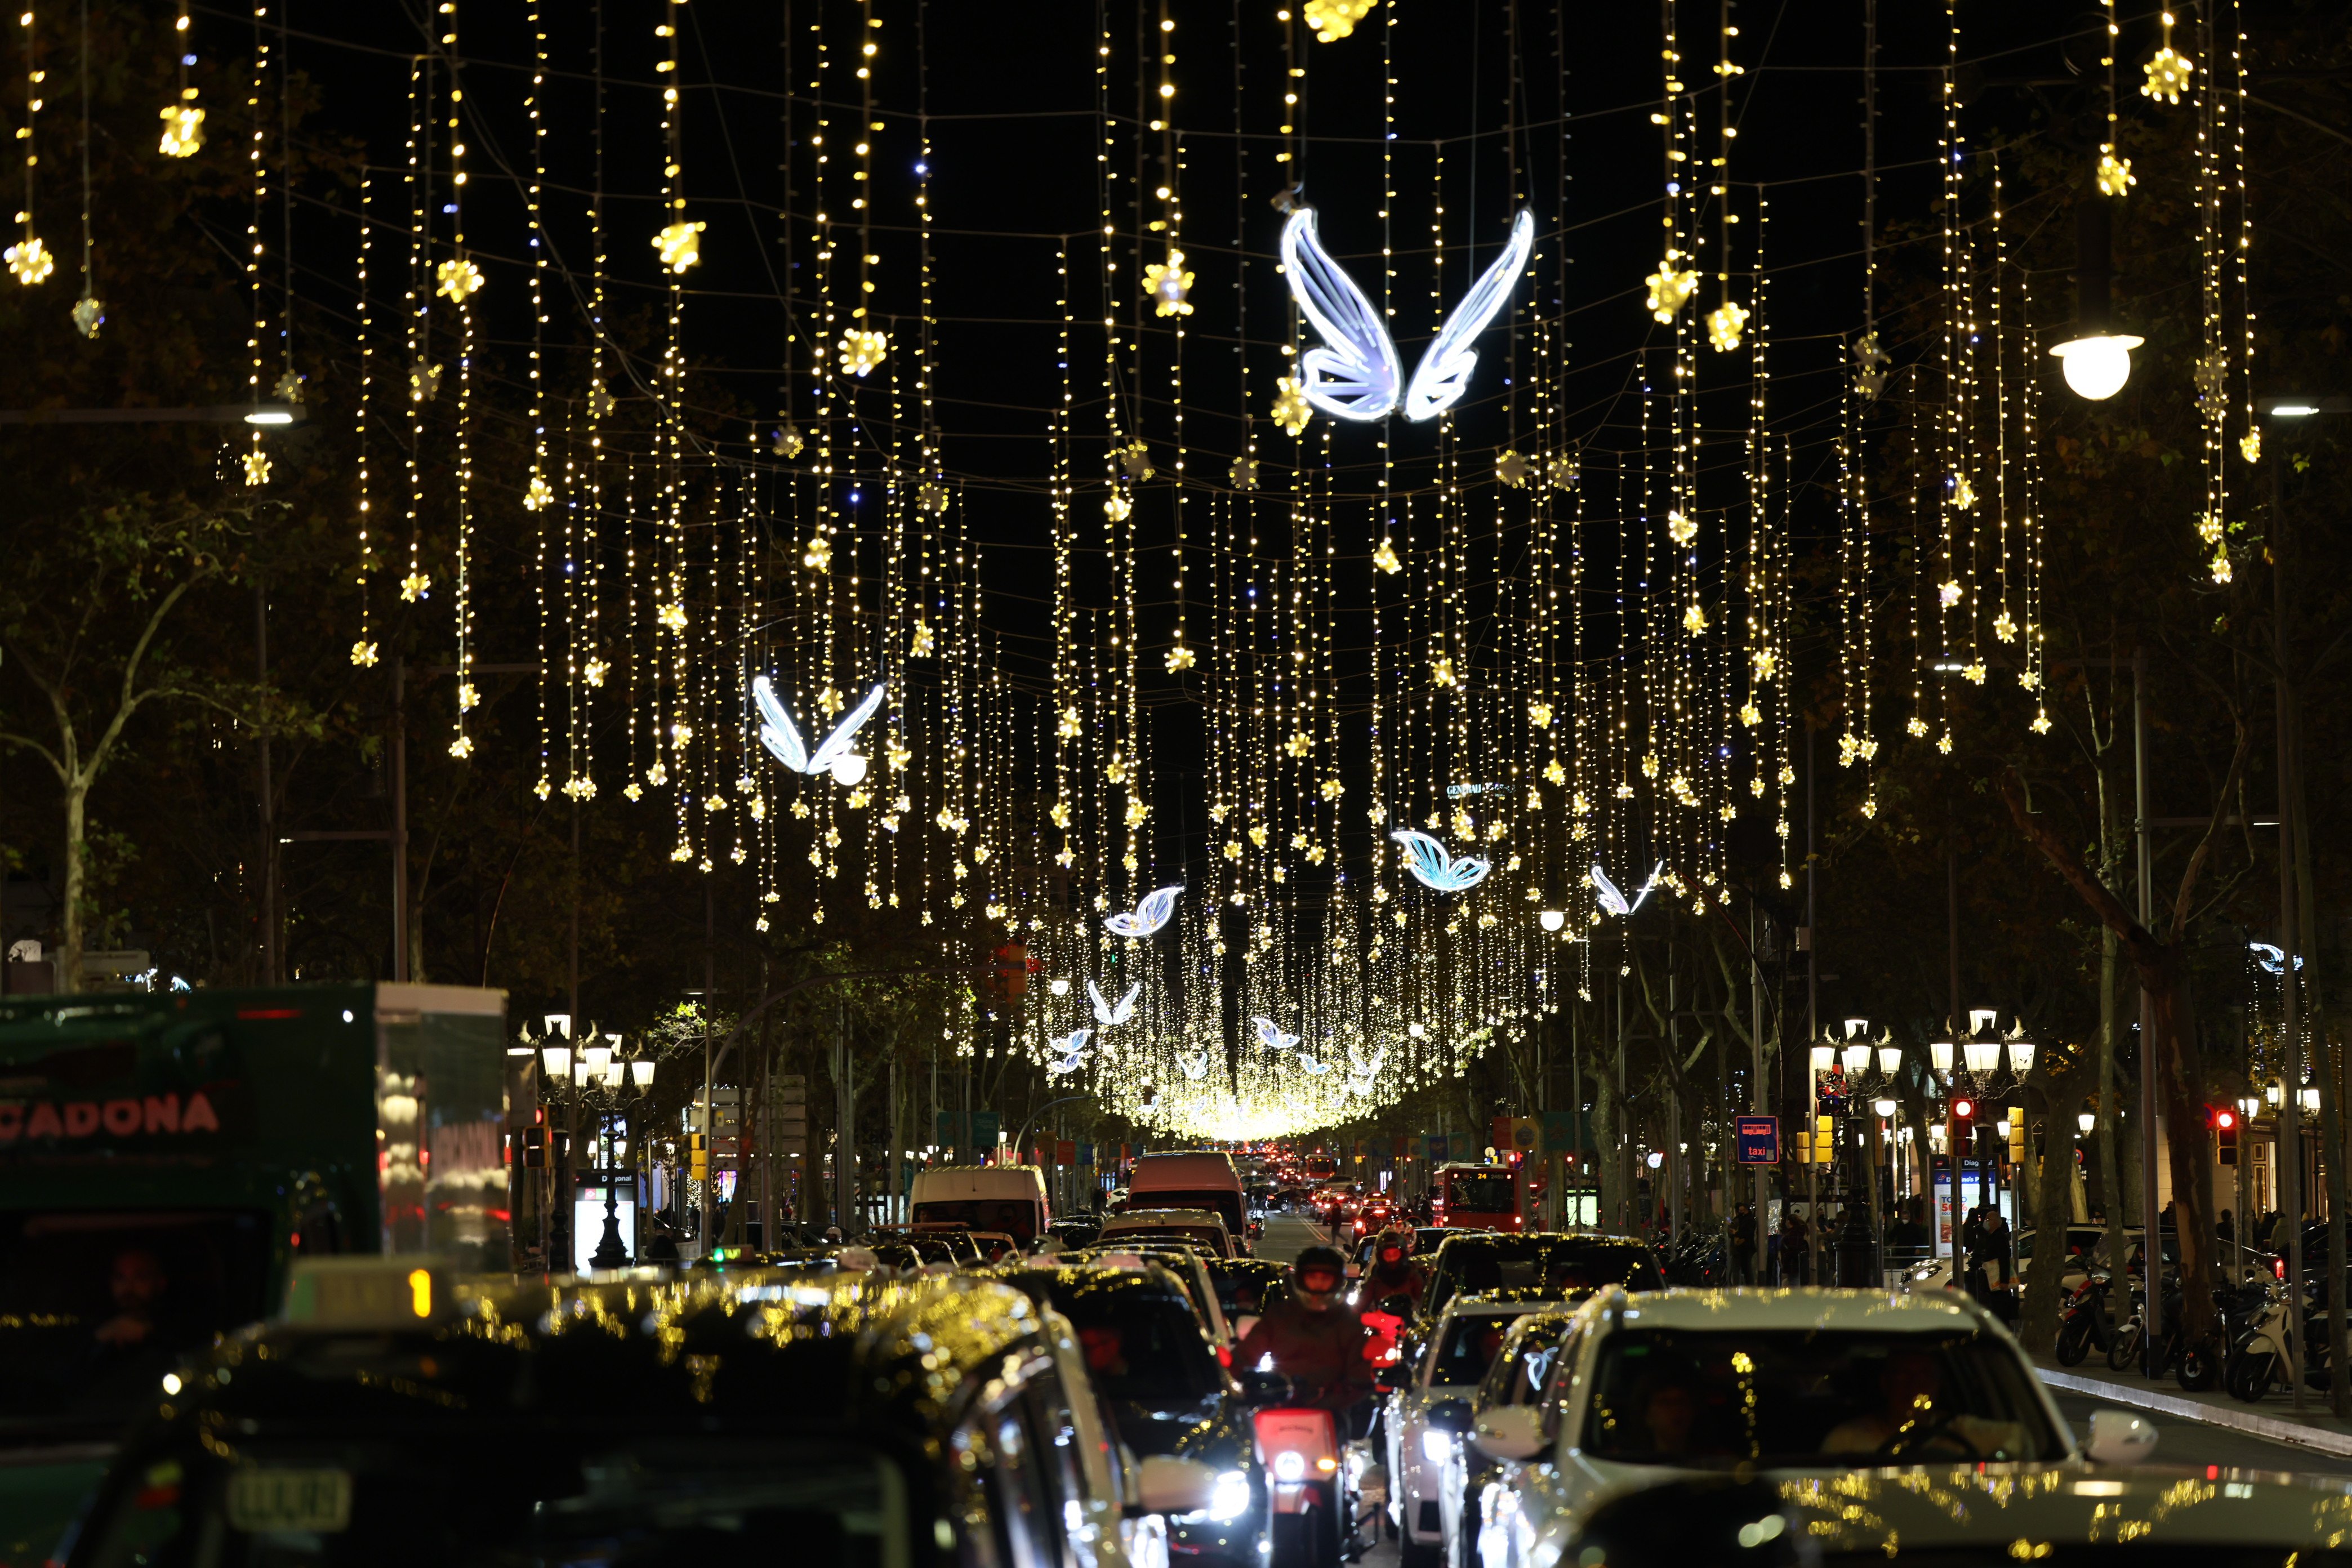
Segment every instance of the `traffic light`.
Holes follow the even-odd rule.
[[[2208,1107],[2207,1121],[2216,1134],[2219,1163],[2225,1166],[2235,1166],[2238,1163],[2239,1116],[2234,1109],[2224,1107]]]
[[[1966,1153],[1971,1151],[1977,1106],[1972,1100],[1963,1097],[1956,1097],[1949,1103],[1949,1145],[1955,1153]]]
[[[544,1169],[547,1165],[547,1130],[544,1126],[533,1125],[524,1129],[521,1135],[522,1148],[522,1165],[528,1169]]]
[[[692,1180],[706,1181],[709,1175],[709,1163],[706,1133],[697,1131],[688,1133],[690,1154],[689,1174]]]

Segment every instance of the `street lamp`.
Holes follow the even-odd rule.
[[[2078,201],[2077,321],[2074,337],[2049,350],[2061,363],[2062,372],[2070,388],[2087,400],[2103,402],[2126,385],[2131,372],[2131,351],[2144,344],[2143,337],[2114,331],[2112,322],[2111,213],[2104,200]]]
[[[2079,1131],[2086,1136],[2095,1130],[2097,1120],[2095,1113],[2087,1111],[2078,1113],[2076,1119]]]
[[[1539,912],[1538,922],[1541,929],[1548,933],[1556,933],[1562,930],[1566,921],[1566,914],[1563,910],[1547,909]]]
[[[1948,1074],[1953,1070],[1954,1045],[1951,1041],[1936,1041],[1929,1044],[1930,1058],[1934,1070],[1940,1074]]]

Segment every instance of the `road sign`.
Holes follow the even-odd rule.
[[[1753,1165],[1777,1164],[1780,1160],[1780,1140],[1777,1116],[1740,1116],[1735,1119],[1739,1163]]]
[[[963,1115],[951,1110],[938,1112],[936,1142],[940,1145],[955,1148],[961,1158],[970,1161],[994,1151],[1002,1128],[1001,1113],[993,1110],[976,1110],[970,1113],[970,1136],[961,1136]]]

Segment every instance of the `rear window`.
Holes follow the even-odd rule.
[[[1512,1319],[1506,1316],[1483,1314],[1454,1319],[1433,1351],[1429,1370],[1429,1383],[1439,1385],[1467,1386],[1479,1384],[1501,1348]]]
[[[1039,1213],[1037,1204],[1013,1199],[970,1199],[964,1200],[922,1202],[914,1205],[913,1218],[916,1223],[961,1223],[975,1230],[1007,1232],[1025,1242],[1034,1239]]]
[[[1517,1198],[1516,1179],[1507,1173],[1496,1173],[1451,1176],[1447,1179],[1448,1206],[1460,1211],[1481,1214],[1511,1214],[1517,1211]]]
[[[1204,1339],[1197,1318],[1188,1300],[1158,1290],[1088,1291],[1056,1291],[1055,1306],[1073,1323],[1095,1387],[1108,1397],[1142,1402],[1192,1400],[1216,1391],[1222,1373]]]
[[[1663,1280],[1648,1248],[1634,1244],[1591,1242],[1576,1238],[1482,1237],[1451,1241],[1441,1253],[1435,1306],[1457,1293],[1512,1289],[1539,1289],[1564,1296],[1620,1284],[1636,1291],[1664,1289]]]

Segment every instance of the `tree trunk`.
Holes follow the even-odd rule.
[[[2072,1218],[2072,1193],[2076,1145],[2076,1116],[2086,1083],[2098,1070],[2096,1053],[2063,1077],[2046,1083],[2042,1158],[2034,1173],[2033,1207],[2037,1266],[2029,1271],[2021,1313],[2020,1338],[2029,1348],[2043,1348],[2054,1342],[2064,1290],[2062,1279],[2066,1254],[2063,1243]]]
[[[84,909],[87,873],[86,801],[90,779],[79,772],[64,786],[65,844],[65,879],[59,943],[56,964],[55,987],[60,993],[79,992],[85,939]]]

